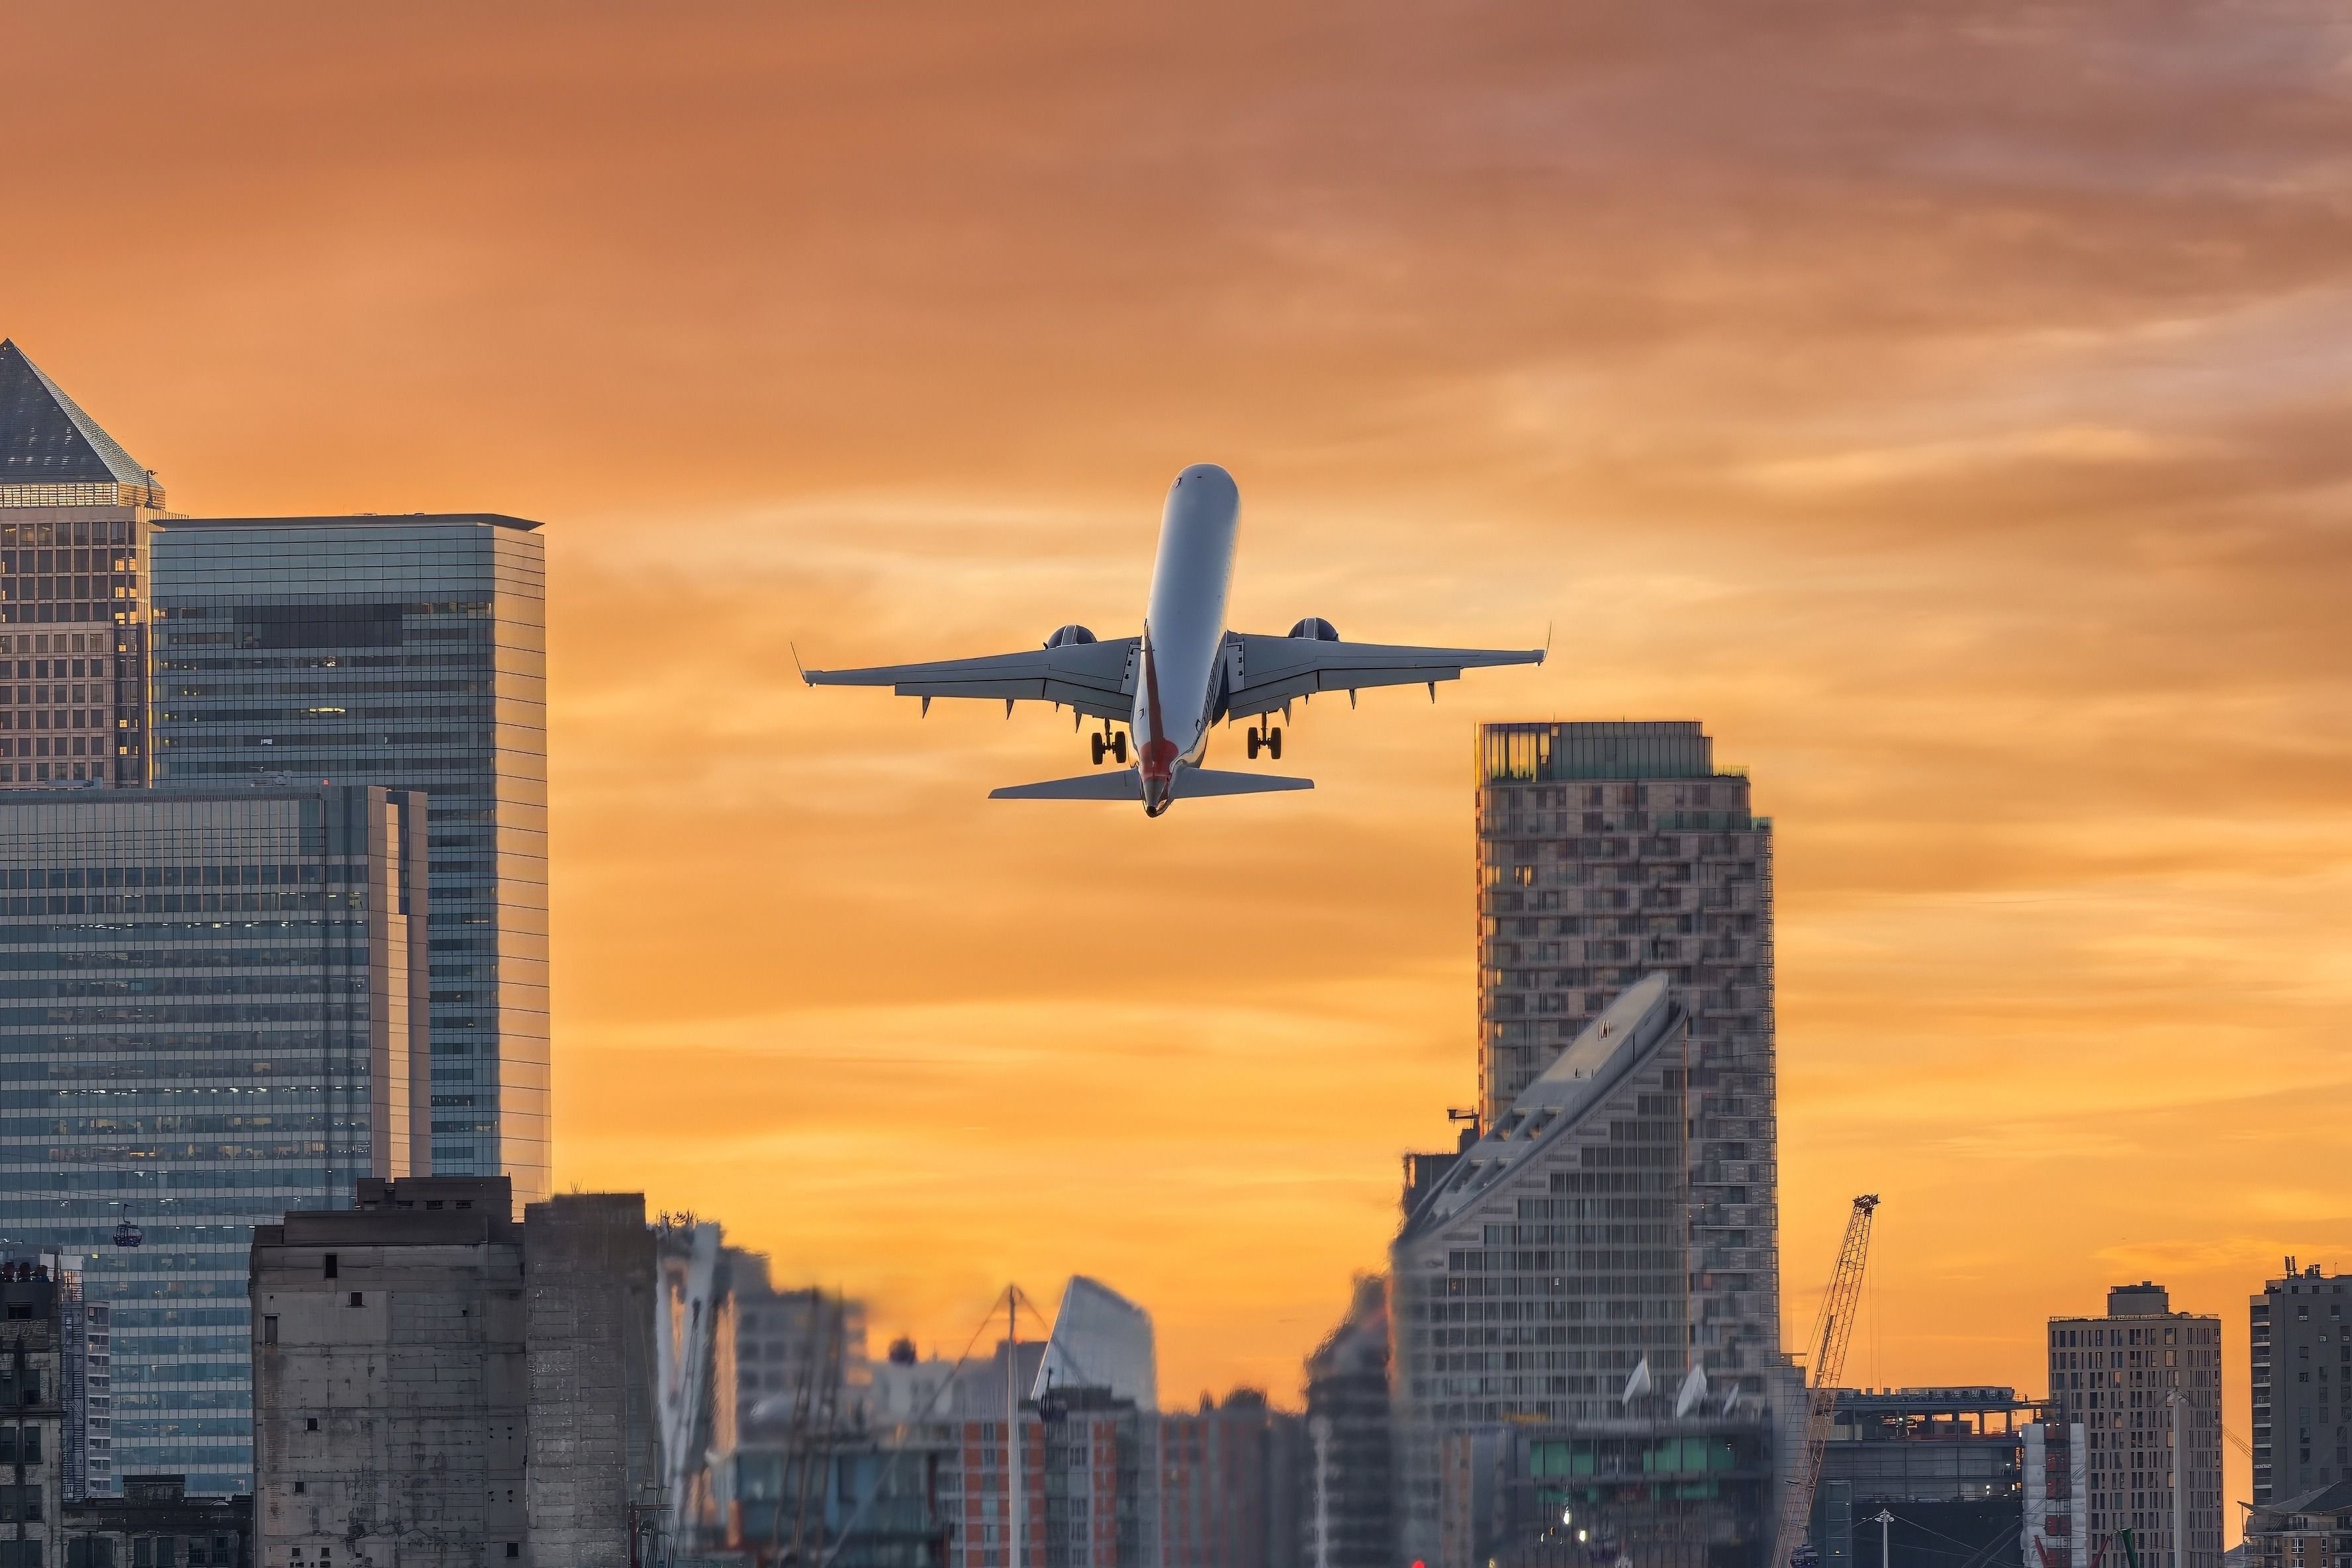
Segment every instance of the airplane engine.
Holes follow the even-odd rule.
[[[1075,644],[1091,644],[1098,641],[1095,633],[1082,625],[1072,623],[1062,626],[1050,634],[1043,645],[1046,649]]]
[[[1340,634],[1331,622],[1319,617],[1309,617],[1298,621],[1286,634],[1289,638],[1333,642],[1341,641]]]

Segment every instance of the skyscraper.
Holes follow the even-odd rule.
[[[425,839],[422,803],[401,792],[362,788],[252,789],[226,793],[68,789],[0,795],[0,957],[14,999],[0,1015],[0,1235],[14,1246],[81,1255],[86,1296],[110,1306],[111,1475],[178,1473],[196,1493],[244,1490],[252,1461],[244,1260],[252,1228],[292,1208],[341,1205],[359,1176],[404,1175],[421,1148],[410,1129],[421,1117],[409,1062],[424,1053]]]
[[[2218,1316],[2172,1312],[2166,1288],[2146,1282],[2110,1289],[2105,1317],[2051,1317],[2047,1326],[2052,1403],[2059,1407],[2059,1420],[2085,1428],[2088,1528],[2094,1540],[2131,1530],[2143,1563],[2172,1563],[2176,1511],[2186,1531],[2181,1568],[2219,1568],[2222,1551],[2221,1340]],[[2184,1490],[2177,1495],[2173,1484],[2176,1415]],[[2176,1392],[2182,1401],[2177,1414],[2170,1405]]]
[[[543,547],[533,522],[491,514],[440,516],[169,519],[153,529],[153,780],[161,788],[242,784],[278,777],[425,790],[431,811],[431,1171],[436,1175],[509,1175],[519,1205],[548,1196],[548,1014]]]
[[[1744,1367],[1766,1365],[1780,1353],[1771,820],[1753,815],[1747,774],[1714,766],[1711,740],[1696,722],[1496,723],[1482,727],[1477,760],[1481,940],[1481,1124],[1492,1130],[1514,1101],[1620,993],[1654,971],[1665,977],[1687,1019],[1690,1059],[1688,1158],[1694,1268],[1740,1283],[1727,1291],[1717,1344]]]
[[[0,341],[0,789],[37,789],[68,781],[134,786],[145,781],[145,560],[150,525],[165,514],[163,486],[11,341]]]
[[[1631,1473],[1575,1501],[1581,1521],[1641,1560],[1685,1564],[1756,1560],[1770,1532],[1765,1397],[1779,1350],[1758,1334],[1775,1309],[1756,1286],[1769,1272],[1768,1251],[1703,1243],[1694,1228],[1693,1105],[1697,1097],[1687,1009],[1663,972],[1625,989],[1417,1200],[1391,1251],[1402,1556],[1453,1561],[1442,1549],[1443,1451],[1451,1435],[1507,1427],[1545,1437],[1549,1448],[1510,1449],[1521,1463],[1566,1455],[1550,1491],[1574,1490],[1567,1477],[1625,1476],[1624,1453],[1649,1451]],[[1549,1470],[1505,1477],[1508,1486],[1542,1483]]]
[[[2254,1505],[2260,1507],[2352,1478],[2352,1293],[2344,1276],[2328,1276],[2315,1263],[2299,1271],[2289,1258],[2284,1276],[2270,1281],[2249,1302]]]

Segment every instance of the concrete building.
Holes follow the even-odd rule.
[[[529,1554],[537,1564],[620,1567],[636,1561],[627,1547],[641,1522],[659,1518],[663,1454],[656,1412],[656,1244],[640,1194],[564,1194],[526,1207],[523,1232],[527,1282],[529,1482],[526,1493]]]
[[[272,778],[377,785],[426,793],[431,825],[430,1169],[441,1175],[508,1175],[522,1205],[548,1196],[548,1011],[543,548],[535,523],[499,515],[165,519],[152,528],[153,647],[152,780],[161,787],[240,788]]]
[[[110,1495],[118,1490],[111,1457],[111,1319],[110,1304],[87,1296],[79,1256],[50,1254],[42,1260],[58,1284],[63,1358],[62,1390],[65,1421],[60,1458],[62,1491],[68,1504]]]
[[[252,1554],[253,1498],[248,1494],[227,1497],[189,1497],[179,1476],[131,1476],[123,1478],[121,1495],[66,1504],[62,1531],[62,1568],[258,1568]]]
[[[1759,1347],[1759,1322],[1775,1318],[1745,1253],[1727,1259],[1687,1222],[1696,1202],[1693,1130],[1701,1124],[1688,1013],[1664,972],[1627,988],[1559,1055],[1423,1197],[1392,1245],[1391,1280],[1402,1551],[1410,1558],[1438,1554],[1443,1434],[1505,1423],[1545,1427],[1571,1441],[1711,1441],[1726,1421],[1744,1428],[1764,1422],[1766,1388],[1778,1359]],[[1691,1509],[1644,1535],[1647,1561],[1722,1565],[1727,1552],[1759,1556],[1765,1547],[1745,1495],[1727,1491],[1718,1509]]]
[[[247,1490],[251,1478],[250,1381],[244,1277],[251,1230],[293,1207],[341,1206],[359,1177],[404,1176],[422,1154],[424,1030],[427,960],[425,810],[409,793],[353,787],[238,788],[234,792],[59,789],[0,793],[0,958],[16,999],[0,1012],[0,1231],[28,1249],[79,1256],[85,1298],[110,1307],[110,1473],[177,1474],[203,1495]]]
[[[161,483],[10,341],[0,341],[0,789],[37,789],[67,782],[107,787],[141,785],[146,779],[148,539],[152,524],[167,516]]]
[[[2352,1555],[2352,1481],[2341,1479],[2272,1501],[2253,1504],[2243,1535],[2243,1553],[2248,1568],[2340,1568]]]
[[[1219,1405],[1203,1394],[1197,1413],[1162,1413],[1158,1418],[1158,1568],[1296,1568],[1300,1555],[1300,1459],[1304,1438],[1302,1417],[1273,1409],[1258,1389],[1235,1389]]]
[[[653,1240],[636,1195],[575,1195],[529,1207],[520,1224],[510,1218],[511,1191],[504,1177],[425,1177],[360,1183],[353,1210],[287,1213],[282,1224],[256,1229],[251,1263],[257,1437],[257,1542],[269,1567],[334,1561],[333,1552],[413,1567],[516,1560],[552,1568],[623,1568],[659,1533],[661,1472],[655,1414]]]
[[[2048,1495],[2046,1408],[2005,1386],[1962,1386],[1838,1391],[1808,1539],[1817,1544],[1822,1568],[1887,1568],[1879,1559],[1883,1537],[1896,1562],[1916,1562],[1959,1543],[1984,1563],[2035,1567],[2038,1561],[2023,1542],[2029,1488],[2044,1493],[2037,1521],[2055,1513],[2072,1519],[2062,1474],[2057,1496]],[[1872,1520],[1884,1510],[1895,1517],[1884,1532]],[[2029,1446],[2046,1465],[2028,1468]]]
[[[1306,1568],[1392,1568],[1396,1539],[1389,1289],[1383,1276],[1359,1276],[1346,1316],[1306,1362],[1305,1450],[1301,1459],[1300,1513],[1301,1557]]]
[[[407,1564],[467,1564],[521,1557],[528,1533],[529,1329],[522,1228],[510,1218],[511,1194],[503,1178],[414,1178],[360,1183],[356,1210],[286,1213],[281,1224],[257,1228],[251,1243],[257,1540],[265,1563],[330,1561],[336,1551]]]
[[[2269,1281],[2249,1302],[2253,1475],[2252,1501],[2259,1508],[2277,1499],[2294,1498],[2352,1477],[2352,1316],[2347,1316],[2347,1281],[2311,1264],[2299,1271],[2290,1258],[2282,1277]]]
[[[2217,1316],[2172,1312],[2165,1287],[2144,1282],[2110,1289],[2105,1317],[2052,1317],[2047,1326],[2052,1399],[2059,1422],[2085,1428],[2086,1517],[2095,1555],[2097,1542],[2129,1528],[2144,1562],[2172,1563],[2176,1500],[2186,1530],[2182,1568],[2220,1568],[2222,1530],[2220,1327]],[[2185,1491],[2176,1499],[2172,1479],[2176,1414],[2169,1403],[2175,1395]]]

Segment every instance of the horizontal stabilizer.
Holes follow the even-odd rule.
[[[1055,800],[1136,801],[1141,798],[1138,769],[1130,768],[1084,774],[1068,778],[992,789],[989,799],[1008,800]]]
[[[1309,779],[1232,771],[1179,768],[1173,777],[1172,799],[1185,799],[1310,789],[1315,786]]]

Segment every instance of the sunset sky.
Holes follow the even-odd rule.
[[[1438,1146],[1475,1083],[1470,746],[1479,718],[1701,718],[1778,823],[1783,1246],[1790,1323],[1809,1322],[1851,1195],[1885,1196],[1853,1382],[2042,1382],[2040,1321],[2145,1277],[2225,1321],[2228,1427],[2246,1436],[2245,1298],[2286,1254],[2352,1269],[2352,26],[2337,5],[1825,4],[1406,5],[0,6],[1,334],[13,337],[197,513],[490,508],[544,519],[551,562],[558,1181],[717,1216],[780,1273],[866,1294],[877,1326],[954,1352],[1008,1276],[1046,1305],[1069,1272],[1097,1274],[1154,1312],[1167,1401],[1249,1380],[1295,1399],[1300,1362],[1392,1233],[1401,1150]],[[1558,627],[1550,664],[1303,712],[1285,756],[1315,794],[1139,810],[989,804],[987,788],[1082,768],[1066,717],[803,689],[793,667],[1030,646],[1062,622],[1134,631],[1166,484],[1199,460],[1224,463],[1244,497],[1235,624],[1267,631],[1320,613],[1351,637],[1528,644]]]

